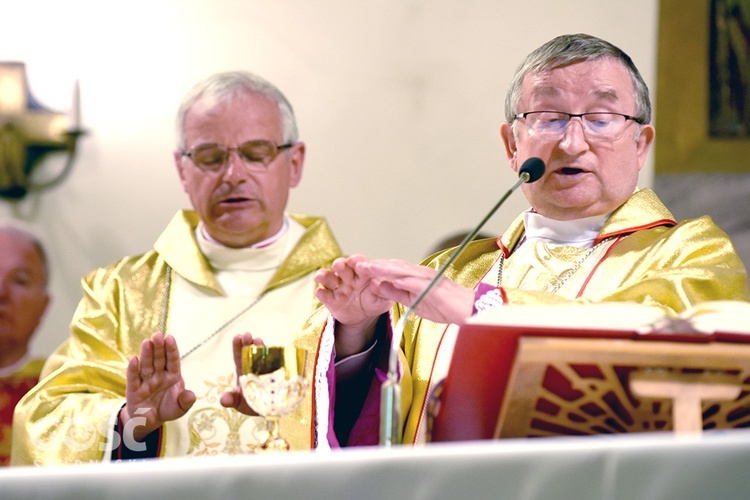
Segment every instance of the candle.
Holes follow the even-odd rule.
[[[76,80],[74,86],[73,105],[72,130],[80,130],[81,120],[80,97],[80,89],[79,82],[80,81]]]

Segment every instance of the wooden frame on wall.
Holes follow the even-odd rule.
[[[686,2],[682,0],[660,0],[656,102],[657,139],[655,146],[655,174],[660,174],[705,172],[750,173],[750,137],[711,137],[709,131],[710,115],[709,62],[711,7],[714,2],[724,3],[735,1],[749,5],[749,0],[703,0]]]

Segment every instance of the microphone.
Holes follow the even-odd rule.
[[[519,179],[504,195],[478,224],[462,241],[432,279],[406,310],[395,326],[389,356],[387,377],[381,389],[380,428],[380,446],[390,447],[401,442],[402,432],[400,421],[401,407],[401,390],[398,378],[398,355],[405,325],[408,318],[449,267],[476,236],[484,225],[515,190],[522,184],[534,182],[543,176],[545,169],[545,164],[540,158],[532,157],[524,162],[519,170]]]
[[[523,163],[519,171],[519,177],[526,183],[532,183],[541,178],[545,171],[545,164],[539,157],[531,157]],[[516,189],[521,184],[518,183],[512,187],[506,195],[506,197]],[[502,203],[502,199],[500,203]]]

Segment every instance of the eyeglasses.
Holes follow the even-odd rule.
[[[595,112],[576,114],[553,111],[535,111],[516,114],[513,119],[525,119],[529,131],[529,135],[536,136],[544,140],[554,140],[562,138],[566,131],[568,126],[573,118],[579,118],[586,138],[592,140],[613,141],[621,138],[629,120],[642,124],[646,122],[642,119],[620,113],[604,112]]]
[[[231,151],[237,151],[238,155],[245,161],[248,167],[263,171],[278,155],[280,151],[293,147],[290,143],[277,146],[273,142],[265,140],[254,140],[243,143],[236,147],[229,147],[217,144],[203,144],[195,147],[188,151],[182,151],[181,154],[190,158],[197,167],[205,171],[218,171],[227,163]]]

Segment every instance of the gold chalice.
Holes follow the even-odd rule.
[[[308,385],[305,375],[307,353],[304,349],[287,346],[253,346],[245,346],[242,351],[242,374],[240,384],[244,398],[252,409],[266,419],[269,433],[267,440],[260,446],[263,451],[285,451],[290,449],[289,443],[279,435],[279,419],[293,411],[303,402]]]

